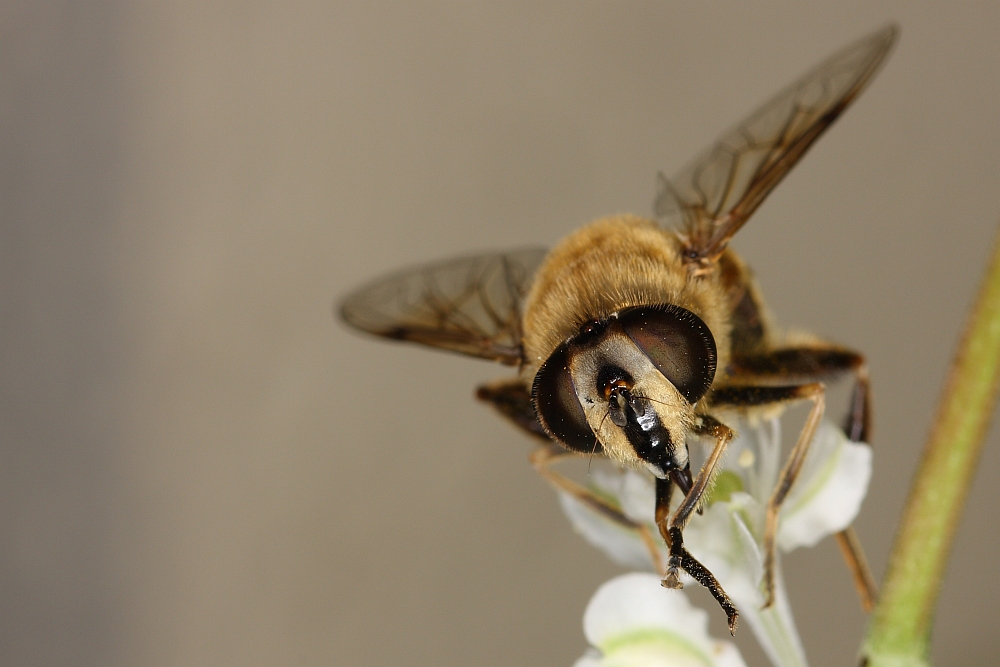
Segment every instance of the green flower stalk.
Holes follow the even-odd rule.
[[[930,664],[930,637],[934,610],[954,536],[968,493],[994,409],[1000,372],[1000,244],[998,240],[985,279],[969,319],[943,394],[908,501],[892,553],[880,601],[874,612],[866,640],[862,647],[862,664],[871,667],[924,667]]]

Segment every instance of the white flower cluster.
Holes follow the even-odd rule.
[[[590,601],[584,616],[584,632],[593,648],[575,663],[575,667],[626,667],[630,666],[711,667],[746,667],[735,645],[728,641],[713,640],[708,633],[708,612],[691,605],[684,594],[666,594],[660,586],[660,577],[650,573],[632,573],[617,577],[601,586]]]
[[[753,426],[742,424],[740,436],[733,441],[702,516],[695,515],[683,532],[686,548],[716,575],[776,667],[804,667],[808,664],[796,630],[779,568],[775,581],[775,601],[771,607],[762,610],[763,545],[766,505],[782,468],[780,422],[776,419]],[[691,607],[681,592],[661,589],[657,575],[636,575],[614,579],[597,591],[587,610],[584,629],[595,649],[579,661],[576,667],[634,667],[660,665],[699,665],[724,667],[743,664],[735,645],[708,638],[704,613]],[[849,526],[857,514],[867,489],[871,471],[871,450],[866,444],[850,442],[840,429],[825,421],[818,429],[801,472],[782,508],[777,541],[780,552],[815,545],[818,541]],[[622,526],[567,493],[560,493],[562,507],[578,531],[615,561],[635,569],[653,571],[654,565],[639,532]],[[658,536],[654,520],[655,493],[652,478],[639,471],[598,467],[591,472],[592,491],[616,504],[628,518],[647,525]]]

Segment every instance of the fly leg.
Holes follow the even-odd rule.
[[[683,570],[710,591],[727,615],[728,625],[731,635],[735,636],[735,630],[737,626],[739,614],[732,602],[712,573],[698,561],[684,548],[681,530],[675,526],[669,529],[670,535],[670,564]],[[666,579],[663,584],[666,586]]]
[[[500,413],[526,432],[545,442],[530,454],[530,460],[535,470],[557,490],[568,494],[610,520],[626,528],[637,532],[644,545],[657,572],[663,572],[665,567],[660,546],[647,525],[630,519],[620,509],[586,487],[551,469],[551,465],[559,460],[580,454],[566,449],[549,438],[537,420],[528,388],[521,379],[499,381],[479,387],[477,397],[481,400],[491,403]],[[603,457],[601,450],[596,450],[592,455]]]
[[[732,363],[733,384],[795,384],[836,380],[847,374],[854,375],[854,386],[848,412],[843,429],[851,441],[866,442],[871,429],[871,396],[869,375],[866,359],[859,353],[823,342],[816,342],[809,345],[779,348],[738,357]]]
[[[850,441],[869,443],[872,417],[870,380],[866,359],[859,353],[823,342],[816,342],[809,345],[783,348],[741,356],[732,363],[735,380],[742,383],[772,382],[801,382],[833,380],[848,374],[854,375],[854,384],[843,430]],[[862,545],[853,527],[849,527],[835,535],[841,553],[851,573],[863,610],[870,612],[877,598],[877,585],[868,565]]]
[[[713,391],[709,400],[714,407],[729,406],[742,408],[771,405],[809,400],[813,402],[812,408],[793,448],[780,473],[778,482],[768,502],[766,513],[764,543],[764,576],[763,583],[765,600],[763,607],[769,607],[774,602],[774,583],[776,556],[776,540],[780,508],[800,472],[814,435],[823,415],[825,404],[825,389],[822,383],[816,383],[787,386],[740,386],[726,387]]]
[[[825,389],[821,383],[801,386],[801,397],[812,400],[813,404],[797,440],[779,476],[779,480],[768,502],[765,525],[764,546],[764,581],[765,597],[764,608],[770,607],[774,601],[776,554],[776,541],[780,508],[800,472],[817,428],[823,416],[825,405]]]
[[[689,489],[682,488],[686,493],[685,497],[671,519],[671,526],[682,528],[686,525],[692,512],[700,508],[705,498],[705,494],[711,487],[718,472],[724,454],[735,433],[732,430],[711,416],[705,415],[699,417],[700,422],[695,425],[694,433],[698,435],[706,435],[716,438],[716,444],[693,483],[688,482]],[[672,471],[675,479],[680,477],[679,471]],[[688,471],[686,480],[690,480],[690,475]]]
[[[530,460],[536,471],[559,491],[566,493],[608,519],[626,528],[637,532],[644,545],[657,572],[664,572],[664,566],[661,549],[648,526],[625,515],[620,508],[612,504],[586,487],[551,469],[551,464],[560,459],[579,456],[579,454],[566,450],[556,443],[539,446],[531,453]]]
[[[864,611],[870,613],[877,602],[877,592],[878,588],[867,561],[864,550],[852,525],[835,535],[843,559],[851,571],[853,580]]]
[[[712,573],[690,554],[683,545],[682,530],[693,512],[700,508],[719,468],[724,453],[734,434],[732,430],[711,416],[700,416],[694,432],[703,435],[710,435],[716,438],[716,445],[696,479],[692,482],[689,467],[684,470],[672,470],[666,479],[656,479],[656,520],[659,531],[669,547],[669,555],[666,573],[662,582],[664,587],[678,589],[684,587],[679,579],[679,571],[683,570],[708,589],[726,613],[730,632],[734,635],[739,615],[733,603]],[[669,507],[674,483],[684,492],[685,496],[675,513],[670,518]]]

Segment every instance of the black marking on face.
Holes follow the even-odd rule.
[[[669,432],[663,424],[655,410],[651,401],[646,398],[635,395],[632,390],[632,383],[624,381],[622,374],[627,375],[620,369],[613,367],[604,367],[598,377],[604,376],[615,379],[613,383],[602,387],[607,387],[609,418],[615,425],[621,429],[639,458],[654,465],[662,472],[677,468],[677,464],[674,458],[675,451]]]

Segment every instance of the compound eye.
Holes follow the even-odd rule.
[[[693,405],[710,389],[715,376],[717,356],[715,341],[710,330],[703,320],[692,312],[678,306],[666,304],[626,308],[618,313],[618,320],[625,332],[635,344],[643,352],[666,379]]]
[[[577,395],[571,376],[568,345],[564,343],[553,352],[539,370],[535,377],[532,389],[532,399],[539,421],[547,433],[569,449],[587,453],[601,453],[601,447],[587,421],[586,415]]]

